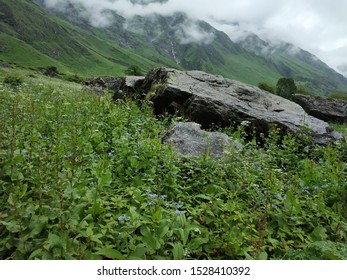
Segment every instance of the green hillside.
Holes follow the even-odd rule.
[[[268,65],[275,69],[282,76],[294,78],[300,85],[310,92],[322,95],[332,91],[339,91],[347,93],[347,79],[342,75],[336,72],[323,62],[313,55],[289,43],[282,43],[278,45],[264,41],[254,34],[247,37],[239,43],[243,48],[253,53],[264,57]]]
[[[162,64],[178,67],[175,63],[145,48],[135,49],[125,49],[120,47],[111,39],[105,40],[103,34],[94,35],[92,32],[86,31],[54,16],[47,15],[42,9],[31,1],[23,0],[7,2],[9,1],[0,0],[0,28],[1,32],[0,51],[0,61],[14,63],[23,66],[30,67],[54,65],[63,70],[84,76],[97,75],[122,75],[127,67],[134,64],[138,65],[145,71]]]
[[[307,52],[301,50],[294,55],[290,53],[290,43],[269,53],[264,53],[260,50],[269,45],[256,36],[249,36],[245,42],[234,42],[224,33],[215,29],[206,22],[193,20],[183,13],[179,13],[169,16],[154,15],[148,18],[138,16],[128,20],[111,11],[112,24],[104,28],[92,26],[83,15],[83,7],[70,4],[64,12],[55,10],[43,9],[43,1],[20,0],[12,1],[0,0],[0,62],[17,64],[21,66],[34,68],[39,67],[56,66],[60,72],[82,76],[109,76],[124,75],[124,70],[133,65],[138,65],[144,73],[155,67],[166,66],[180,69],[201,70],[256,85],[261,82],[273,84],[282,76],[291,76],[304,88],[312,93],[324,95],[330,92],[347,92],[347,79]],[[187,26],[207,37],[200,41],[190,37]]]

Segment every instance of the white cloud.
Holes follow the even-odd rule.
[[[193,18],[207,21],[214,27],[227,33],[232,39],[236,40],[247,34],[247,30],[267,39],[287,41],[311,52],[336,69],[340,65],[347,64],[347,18],[346,14],[347,8],[347,0],[341,0],[237,0],[168,0],[158,4],[152,0],[142,0],[142,4],[133,4],[137,1],[123,0],[45,0],[48,6],[64,7],[64,3],[71,1],[82,5],[89,11],[91,21],[95,24],[106,25],[109,21],[103,12],[108,9],[113,10],[127,18],[137,15],[150,15],[154,13],[165,15],[170,15],[176,12],[184,12]],[[193,39],[202,40],[205,34],[200,34],[196,28],[188,28],[186,34],[191,34]],[[238,27],[227,23],[238,22]]]
[[[186,23],[181,24],[178,29],[177,28],[176,34],[179,38],[182,44],[186,44],[196,42],[194,43],[203,44],[208,44],[212,42],[214,38],[214,34],[213,33],[209,33],[203,30],[196,24],[192,23],[193,22],[188,23],[184,22]]]

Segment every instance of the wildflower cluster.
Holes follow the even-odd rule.
[[[151,190],[147,190],[145,196],[146,194],[147,200],[146,205],[148,206],[159,205],[159,204],[164,206],[167,209],[172,209],[173,212],[176,216],[181,214],[182,212],[183,202],[179,201],[180,202],[176,202],[171,200],[167,200],[168,196],[164,194],[165,195],[160,195],[152,192]]]

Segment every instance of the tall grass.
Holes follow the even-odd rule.
[[[244,144],[242,151],[231,148],[224,160],[216,161],[210,158],[182,159],[169,147],[162,144],[159,136],[168,121],[158,121],[152,115],[151,108],[144,103],[139,107],[132,101],[113,103],[108,96],[99,98],[75,85],[47,79],[26,79],[22,85],[15,88],[0,82],[0,259],[315,259],[346,259],[347,223],[347,184],[346,143],[331,144],[325,147],[302,145],[290,136],[286,136],[282,143],[278,145],[278,135],[274,130],[265,141],[265,148],[260,148],[253,142],[242,142],[242,128],[232,135]]]

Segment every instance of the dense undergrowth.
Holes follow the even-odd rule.
[[[131,101],[113,104],[108,96],[99,98],[92,93],[83,91],[80,87],[67,83],[53,84],[47,80],[28,78],[20,85],[15,87],[0,82],[0,259],[252,259],[347,259],[347,148],[345,143],[332,144],[325,147],[306,146],[287,135],[280,145],[276,132],[271,133],[263,148],[257,147],[254,142],[243,143],[241,128],[232,135],[244,144],[242,150],[231,149],[224,160],[216,161],[207,157],[183,160],[169,147],[162,144],[158,136],[169,124],[167,120],[159,121],[153,117],[150,107],[143,103],[141,108]]]

